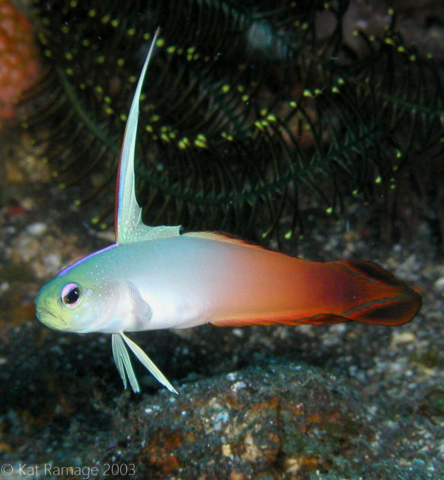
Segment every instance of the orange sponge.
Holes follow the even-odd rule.
[[[37,81],[40,71],[40,67],[38,59],[38,51],[31,26],[27,19],[11,4],[10,0],[0,0],[0,121],[10,118],[14,115],[14,101],[18,99],[21,93],[32,86]]]

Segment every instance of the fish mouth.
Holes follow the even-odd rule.
[[[44,324],[56,329],[60,329],[61,326],[66,324],[63,320],[58,317],[49,310],[45,308],[41,308],[36,311],[36,316],[39,321]]]

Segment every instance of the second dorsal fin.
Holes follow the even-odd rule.
[[[263,247],[253,242],[250,242],[234,235],[223,232],[191,232],[181,235],[184,236],[213,240],[227,243],[240,245],[247,246],[252,248],[263,249],[268,250]]]

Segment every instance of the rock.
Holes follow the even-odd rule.
[[[151,394],[146,386],[142,395],[121,391],[120,380],[111,362],[107,336],[95,337],[99,342],[76,335],[66,335],[46,330],[38,325],[23,324],[9,332],[0,348],[0,357],[5,360],[0,370],[0,424],[2,433],[0,460],[12,465],[18,479],[21,466],[48,468],[45,478],[77,478],[81,467],[103,479],[107,472],[114,472],[111,478],[155,479],[267,479],[322,480],[391,478],[404,479],[441,478],[444,473],[442,462],[424,451],[431,440],[424,429],[431,427],[421,419],[395,410],[383,399],[375,400],[344,378],[303,363],[265,358],[255,366],[198,380],[175,380],[178,397],[163,389]],[[170,355],[169,362],[175,364],[174,352],[181,352],[188,340],[167,332],[160,332],[151,339],[158,350],[151,356]],[[427,410],[425,403],[421,412],[425,415],[441,415],[441,410]],[[406,439],[405,431],[413,435],[414,441]],[[61,467],[71,468],[62,477]]]

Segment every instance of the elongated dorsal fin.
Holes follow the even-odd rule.
[[[139,79],[127,122],[124,137],[119,164],[119,171],[117,183],[117,193],[115,217],[116,243],[121,244],[159,238],[164,238],[179,235],[180,226],[168,227],[164,226],[156,227],[149,227],[143,224],[141,219],[142,211],[137,201],[135,193],[135,184],[134,161],[138,122],[140,97],[144,79],[147,69],[155,44],[159,29],[157,29],[151,44]]]

